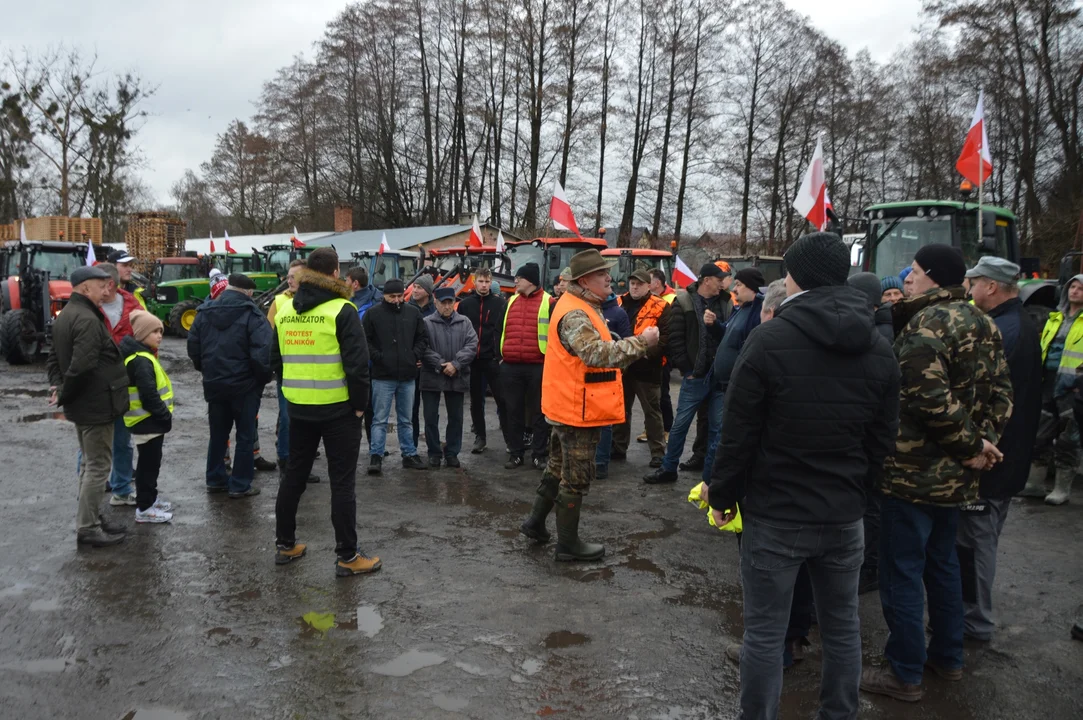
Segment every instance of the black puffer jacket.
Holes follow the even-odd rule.
[[[366,339],[356,306],[346,303],[336,315],[336,338],[338,342],[349,396],[349,401],[324,405],[305,405],[289,403],[288,407],[290,418],[303,421],[318,422],[342,417],[354,411],[365,411],[369,400],[369,353]],[[351,288],[345,281],[304,268],[298,275],[299,288],[292,300],[294,310],[301,315],[335,298],[351,299]],[[276,327],[271,359],[275,374],[281,379],[282,368],[281,349]]]
[[[362,322],[368,344],[371,363],[371,376],[373,380],[412,381],[418,377],[418,363],[422,360],[427,344],[427,336],[420,310],[412,304],[393,305],[385,300],[371,308],[365,315]]]
[[[143,409],[151,415],[130,428],[131,433],[137,435],[156,435],[170,432],[172,427],[172,415],[166,403],[158,393],[156,376],[153,364],[145,357],[134,357],[126,366],[130,386],[137,388]],[[125,358],[140,352],[155,354],[152,350],[131,336],[126,336],[121,340],[120,349]]]
[[[128,378],[119,349],[111,336],[103,312],[82,294],[72,293],[69,303],[58,316],[53,329],[53,344],[47,362],[47,371],[50,383],[58,389],[58,405],[63,408],[66,418],[77,425],[97,425],[111,423],[128,410]]]
[[[483,297],[474,291],[459,301],[457,312],[468,319],[478,337],[477,360],[491,360],[499,358],[499,343],[506,306],[506,302],[500,293],[491,292]]]
[[[752,331],[734,367],[726,397],[721,436],[713,467],[709,501],[714,509],[725,510],[740,502],[742,513],[762,518],[801,524],[838,524],[858,521],[864,514],[866,491],[872,488],[886,457],[893,451],[898,426],[900,370],[891,347],[874,326],[872,313],[864,296],[848,287],[822,287],[803,293],[782,305],[774,319]]]
[[[698,281],[679,292],[671,305],[670,312],[667,352],[670,362],[679,372],[682,378],[687,376],[704,377],[711,368],[718,345],[723,336],[723,327],[733,312],[731,294],[723,290],[717,297],[703,299],[698,293]],[[712,326],[704,326],[702,318],[704,309],[709,309],[716,314],[717,320]]]
[[[234,397],[260,391],[272,379],[271,360],[271,347],[274,341],[273,330],[253,300],[241,291],[225,290],[219,298],[200,305],[187,341],[187,352],[196,369],[202,373],[205,399],[209,402],[222,397]]]

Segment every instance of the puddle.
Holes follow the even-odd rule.
[[[335,625],[335,617],[334,613],[318,613],[313,611],[303,615],[300,619],[302,621],[318,633],[324,634]]]
[[[743,627],[743,601],[735,600],[698,588],[687,588],[680,595],[663,598],[665,602],[669,604],[687,607],[697,607],[716,611],[725,616],[727,628],[734,632]]]
[[[40,673],[54,673],[63,672],[67,666],[74,663],[74,660],[67,658],[52,658],[50,659],[28,661],[20,661],[0,665],[0,670],[5,670],[35,674]]]
[[[446,658],[436,653],[418,650],[411,650],[385,663],[372,667],[371,671],[380,675],[396,677],[404,677],[424,668],[439,665],[445,662]]]
[[[483,677],[491,675],[492,673],[486,671],[480,667],[463,662],[457,661],[454,663],[455,667],[473,676]]]
[[[283,655],[271,661],[269,664],[270,669],[274,670],[288,667],[294,664],[294,661],[292,657],[288,655]]]
[[[629,554],[627,560],[620,565],[633,570],[652,573],[663,579],[666,577],[666,572],[649,559],[639,557],[634,554]]]
[[[436,694],[432,699],[434,704],[440,709],[449,712],[458,712],[463,710],[469,705],[469,701],[463,698],[454,697],[443,694]]]
[[[50,420],[66,421],[66,418],[63,412],[52,412],[50,413],[44,413],[30,414],[16,417],[13,422],[20,423],[33,423]]]
[[[257,590],[248,590],[235,594],[222,596],[224,600],[233,601],[235,600],[240,601],[249,601],[259,599],[261,596],[261,591]]]
[[[12,498],[7,498],[0,500],[0,506],[10,506],[31,505],[52,499],[52,494],[39,494]]]
[[[4,598],[17,596],[20,595],[27,590],[33,587],[32,584],[26,583],[16,583],[11,587],[0,590],[0,599]]]
[[[207,637],[222,636],[228,635],[232,633],[232,629],[225,627],[216,627],[212,628],[206,632]]]
[[[556,631],[548,635],[544,641],[544,646],[548,649],[554,649],[571,647],[584,644],[589,642],[590,638],[583,634],[566,631]]]
[[[633,533],[627,536],[628,541],[637,542],[645,540],[662,539],[674,535],[678,530],[677,525],[674,521],[664,518],[660,519],[663,527],[659,530],[646,531],[637,533]]]
[[[54,611],[60,609],[60,603],[58,599],[47,599],[43,600],[35,600],[31,602],[29,609],[35,612],[41,612]]]
[[[186,713],[165,709],[137,709],[129,712],[122,717],[121,720],[189,720],[190,716]]]
[[[590,570],[579,572],[570,572],[565,575],[570,579],[582,582],[593,582],[601,580],[608,580],[613,578],[615,572],[610,568],[605,567],[594,570]]]
[[[371,638],[378,634],[383,627],[383,621],[381,616],[375,606],[358,606],[356,613],[356,621],[357,629],[367,637]]]
[[[532,676],[536,674],[544,667],[544,663],[535,659],[528,659],[523,661],[522,666],[521,666],[524,673],[528,676]]]
[[[49,393],[49,389],[35,389],[13,388],[4,388],[0,390],[0,397],[27,398],[39,398],[48,397]]]

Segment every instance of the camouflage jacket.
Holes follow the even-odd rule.
[[[1011,413],[1012,401],[1010,377],[999,330],[991,319],[974,306],[966,302],[963,288],[939,288],[896,304],[894,311],[896,327],[902,326],[894,347],[901,369],[900,421],[896,449],[885,465],[883,490],[888,494],[910,502],[957,507],[977,500],[979,473],[965,468],[961,463],[980,454],[983,439],[997,443]]]
[[[561,321],[558,330],[559,340],[570,353],[579,357],[587,366],[597,368],[616,368],[623,369],[647,355],[647,344],[642,338],[634,337],[613,341],[608,338],[602,338],[585,312],[578,310],[573,310],[565,315]],[[568,292],[579,297],[592,305],[597,311],[599,317],[603,317],[600,308],[601,300],[575,283],[569,286]]]

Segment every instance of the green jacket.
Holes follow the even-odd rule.
[[[894,347],[901,369],[900,423],[895,454],[886,461],[883,483],[883,492],[909,502],[958,507],[977,500],[979,472],[966,469],[961,463],[980,454],[983,438],[997,444],[1012,410],[1012,388],[1000,333],[993,321],[976,307],[967,303],[962,287],[936,289],[896,304],[894,310],[896,328],[902,326]]]

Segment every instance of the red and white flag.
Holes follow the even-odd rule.
[[[806,173],[793,205],[817,230],[822,230],[826,227],[828,202],[823,160],[822,141],[818,139],[811,163]]]
[[[378,252],[378,255],[381,255],[385,252],[392,252],[386,237],[386,233],[382,233],[381,240]]]
[[[673,282],[679,287],[683,289],[698,279],[691,269],[686,265],[678,254],[675,258],[675,265],[673,273]]]
[[[571,208],[565,196],[564,190],[561,186],[559,181],[556,180],[550,207],[549,215],[555,229],[562,230],[574,233],[576,236],[581,237]]]
[[[25,226],[25,222],[20,222],[20,240],[23,244],[28,242]]]
[[[215,251],[215,246],[213,237],[213,233],[209,233],[210,245],[209,244],[211,254],[214,254],[216,250]]]
[[[91,266],[96,265],[97,261],[93,245],[92,245],[90,240],[88,238],[87,245],[86,265]]]
[[[483,240],[481,231],[478,222],[476,214],[473,218],[473,222],[467,244],[467,248],[479,248],[483,247]]]
[[[225,249],[227,254],[235,254],[237,251],[231,246],[229,237],[227,231],[224,231],[225,245]]]
[[[973,117],[971,125],[965,139],[963,148],[956,164],[957,171],[965,178],[975,185],[981,185],[992,175],[993,167],[983,115],[983,92],[981,90]]]
[[[496,252],[501,253],[506,252],[506,246],[502,231],[498,229],[498,233],[496,243]]]
[[[297,230],[295,225],[293,229],[293,234],[291,238],[291,243],[293,248],[301,248],[307,246],[304,242],[299,239]]]

